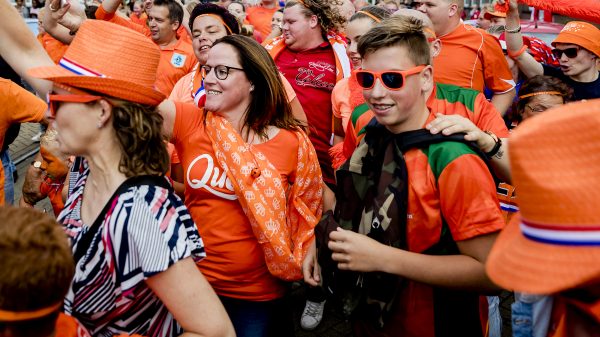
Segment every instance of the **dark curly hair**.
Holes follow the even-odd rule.
[[[537,75],[525,81],[518,92],[519,97],[541,92],[549,92],[551,91],[558,92],[563,99],[563,103],[570,101],[573,93],[573,89],[558,78],[550,76]],[[526,105],[530,103],[534,96],[527,96],[529,97],[520,98],[517,103],[517,108],[518,116],[512,116],[518,120],[521,118]]]
[[[195,19],[199,16],[205,14],[212,14],[220,17],[223,21],[231,30],[233,34],[240,34],[240,26],[235,16],[231,14],[228,10],[218,5],[211,3],[200,3],[193,9],[189,19],[189,23],[190,31],[193,31],[193,24]],[[230,35],[228,30],[226,34]]]
[[[119,103],[113,105],[112,113],[113,127],[117,138],[121,147],[122,153],[119,165],[119,171],[129,177],[144,175],[164,175],[168,171],[170,160],[162,132],[163,117],[158,112],[156,107],[125,101],[115,101]]]
[[[326,35],[329,31],[340,32],[347,21],[339,12],[339,6],[343,5],[341,0],[288,0],[285,6],[286,9],[297,5],[303,7],[303,12],[306,17],[316,15],[324,35]]]

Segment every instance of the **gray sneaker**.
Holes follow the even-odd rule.
[[[301,317],[301,327],[305,330],[312,330],[316,328],[320,323],[322,319],[325,305],[326,301],[320,302],[313,302],[307,300],[304,310]]]

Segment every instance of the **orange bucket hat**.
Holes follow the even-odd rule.
[[[557,43],[563,43],[574,44],[584,48],[596,55],[596,56],[600,57],[600,30],[593,25],[589,23],[581,21],[571,21],[565,25],[554,41],[550,44],[555,47]]]
[[[165,96],[155,89],[156,73],[160,57],[160,50],[152,41],[143,35],[130,29],[108,22],[97,20],[86,20],[80,27],[75,37],[63,57],[56,66],[32,68],[28,72],[31,76],[78,88],[87,89],[113,97],[133,102],[150,105],[157,105],[164,100]]]
[[[491,279],[500,286],[512,290],[537,294],[551,294],[600,279],[600,99],[568,104],[527,120],[515,130],[510,139],[510,156],[512,173],[519,200],[520,216],[515,216],[499,236],[488,257],[486,268]]]

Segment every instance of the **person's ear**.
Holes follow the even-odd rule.
[[[449,9],[448,13],[449,17],[452,17],[458,14],[460,16],[458,4],[456,3],[451,3],[449,7]]]
[[[319,24],[319,20],[317,16],[316,15],[312,15],[309,20],[309,22],[310,28],[314,28],[318,26]]]
[[[441,52],[442,44],[440,39],[436,38],[432,43],[431,41],[431,57],[434,58],[438,56]]]
[[[421,84],[421,91],[424,92],[428,92],[432,89],[434,84],[433,77],[433,68],[430,64],[422,70],[420,74]]]
[[[113,107],[109,101],[105,99],[101,99],[99,102],[101,108],[100,112],[98,116],[98,120],[97,125],[98,129],[99,129],[105,126],[111,118],[112,114],[112,111]]]

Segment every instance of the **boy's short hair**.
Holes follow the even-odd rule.
[[[357,49],[362,58],[371,53],[383,48],[398,46],[402,46],[406,48],[410,59],[416,65],[431,65],[431,56],[430,47],[426,37],[423,31],[423,25],[422,21],[413,17],[403,16],[392,16],[382,21],[381,23],[370,30],[359,39]]]
[[[75,269],[72,253],[64,230],[55,220],[37,210],[25,208],[0,207],[0,273],[0,310],[15,312],[27,312],[36,311],[54,306],[60,306],[71,284]]]

